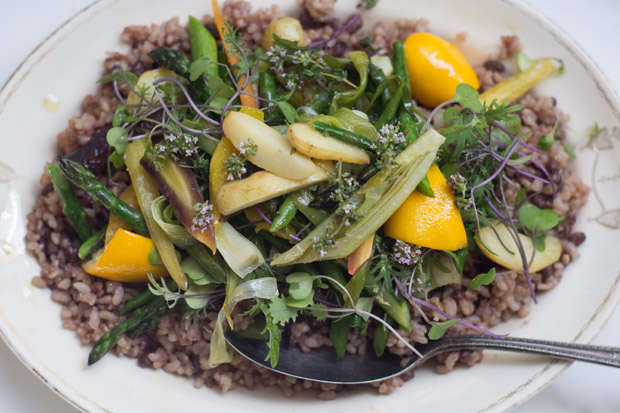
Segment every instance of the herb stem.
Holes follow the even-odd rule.
[[[160,83],[168,81],[173,83],[177,85],[181,90],[186,98],[189,104],[199,116],[208,122],[216,126],[219,126],[219,122],[212,119],[206,116],[197,106],[193,100],[185,87],[181,82],[176,79],[172,77],[164,77],[153,82],[153,87]]]

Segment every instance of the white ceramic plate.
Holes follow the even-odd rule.
[[[79,109],[83,96],[95,90],[105,51],[125,49],[117,40],[124,25],[165,21],[172,16],[200,15],[209,12],[206,5],[191,1],[100,0],[70,21],[45,42],[24,63],[0,93],[0,134],[19,138],[0,155],[0,275],[4,293],[0,305],[0,333],[18,357],[50,387],[82,410],[125,412],[139,411],[170,412],[199,407],[228,411],[313,412],[317,409],[338,411],[391,412],[412,405],[421,411],[505,411],[532,396],[562,371],[567,364],[535,357],[487,352],[482,364],[442,376],[428,368],[417,371],[416,378],[387,398],[367,392],[346,393],[328,404],[309,397],[286,399],[276,391],[247,391],[238,389],[224,396],[210,389],[195,390],[189,380],[137,367],[134,361],[109,357],[94,367],[86,368],[87,348],[82,348],[72,332],[60,329],[60,307],[50,300],[49,291],[34,289],[29,281],[40,270],[34,259],[24,254],[25,217],[39,192],[38,180],[45,162],[53,159],[56,135]],[[545,83],[539,91],[556,97],[562,110],[570,114],[569,139],[578,147],[577,167],[584,180],[593,187],[593,192],[576,225],[589,236],[580,249],[582,258],[569,267],[561,284],[552,292],[539,295],[540,301],[528,318],[501,325],[498,330],[520,336],[589,343],[609,316],[620,298],[620,260],[616,252],[620,234],[620,196],[616,190],[620,103],[590,59],[569,38],[543,18],[517,1],[479,0],[406,1],[384,0],[371,16],[375,18],[425,17],[431,21],[430,29],[450,39],[460,32],[469,33],[466,43],[460,45],[471,60],[478,61],[497,46],[500,34],[519,34],[530,56],[554,56],[565,60],[566,73]],[[610,132],[595,142],[597,151],[585,145],[594,120]],[[49,92],[61,98],[60,111],[46,112],[41,102]],[[357,2],[342,0],[338,10],[345,16]],[[251,2],[256,7],[272,2],[265,0]]]

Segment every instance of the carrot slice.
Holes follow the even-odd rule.
[[[212,5],[214,16],[214,20],[223,43],[225,41],[224,32],[228,33],[228,30],[225,25],[226,24],[226,20],[220,8],[217,0],[212,0]],[[252,83],[248,83],[246,87],[243,90],[244,94],[240,94],[241,105],[254,108],[259,108]],[[233,66],[239,63],[239,58],[226,52],[227,58],[230,66]],[[241,86],[246,82],[246,75],[242,75],[237,85]],[[232,72],[236,75],[236,71]]]

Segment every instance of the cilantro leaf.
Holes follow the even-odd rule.
[[[548,230],[556,226],[561,220],[557,213],[550,209],[541,209],[530,203],[528,203],[519,208],[519,218],[522,224],[528,229],[533,232],[540,232]]]
[[[282,337],[282,330],[276,323],[269,307],[263,302],[261,302],[260,307],[265,317],[265,327],[261,334],[269,333],[269,336],[267,344],[269,348],[269,352],[264,361],[270,360],[271,367],[274,367],[278,364],[280,352],[280,345]]]
[[[276,297],[271,299],[268,308],[271,315],[275,324],[279,324],[283,326],[289,322],[293,322],[296,320],[298,313],[298,309],[287,306],[285,299],[280,297]]]
[[[448,328],[458,323],[461,319],[452,319],[442,322],[434,323],[428,333],[428,338],[432,340],[436,340],[442,337],[445,333]]]
[[[473,290],[477,290],[481,285],[488,285],[492,283],[495,277],[496,271],[495,267],[491,268],[487,273],[481,273],[475,276],[471,283],[471,287]]]

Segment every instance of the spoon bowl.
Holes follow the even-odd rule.
[[[413,355],[403,358],[387,352],[379,358],[371,350],[365,356],[346,354],[342,359],[338,358],[334,349],[330,347],[322,347],[305,354],[298,346],[291,346],[281,343],[279,363],[273,368],[269,361],[265,361],[269,350],[265,341],[257,339],[242,337],[228,330],[225,334],[226,341],[239,353],[254,363],[273,371],[297,378],[325,383],[348,384],[359,384],[370,383],[391,378],[419,366],[434,356],[443,352],[468,349],[483,349],[520,352],[545,355],[555,358],[574,361],[583,361],[616,367],[620,367],[620,348],[519,338],[496,338],[478,335],[448,335],[438,340],[432,340],[425,344],[419,344],[415,347],[424,357]]]

